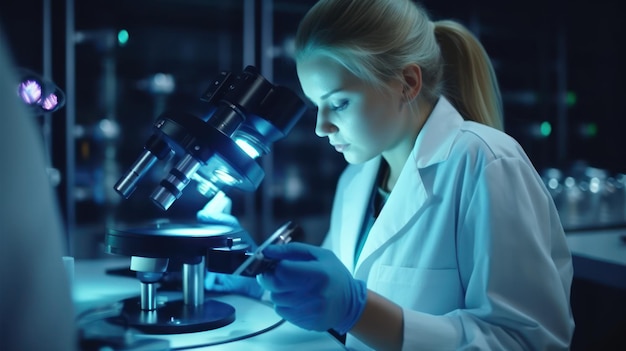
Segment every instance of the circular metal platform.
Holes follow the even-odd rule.
[[[125,225],[109,229],[105,237],[105,252],[118,255],[157,258],[177,258],[181,259],[205,256],[208,249],[231,246],[242,238],[248,238],[247,232],[241,227],[223,224],[206,224],[194,222],[188,223],[181,223],[153,221],[144,223]]]
[[[235,308],[226,303],[211,299],[206,299],[202,305],[196,306],[186,305],[182,299],[158,302],[156,310],[142,310],[140,298],[131,298],[123,300],[123,305],[122,312],[119,316],[109,319],[111,323],[134,328],[142,332],[150,334],[171,334],[197,332],[216,329],[227,325],[235,321]],[[162,293],[160,297],[165,297]]]

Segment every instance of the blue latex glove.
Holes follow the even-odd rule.
[[[211,291],[216,292],[231,293],[243,295],[259,299],[263,296],[264,290],[258,283],[255,278],[207,271],[205,277],[205,289]],[[230,198],[220,191],[197,213],[197,218],[199,222],[210,224],[228,225],[234,227],[239,227],[240,224],[236,217],[230,214],[232,207],[232,202]],[[248,237],[248,241],[255,247],[254,242]]]
[[[205,278],[205,289],[210,291],[219,292],[231,293],[248,296],[257,299],[261,299],[264,293],[264,289],[262,288],[254,277],[250,277],[213,272],[207,271]]]
[[[208,224],[216,224],[229,225],[235,227],[240,226],[239,222],[236,217],[231,215],[232,205],[232,201],[224,192],[220,191],[200,210],[196,213],[197,221]]]
[[[257,279],[262,287],[271,292],[270,299],[274,304],[276,312],[282,317],[292,323],[305,329],[321,331],[325,331],[332,328],[341,334],[347,333],[359,319],[365,306],[367,291],[365,282],[353,278],[351,274],[339,259],[331,251],[303,243],[291,243],[283,245],[270,245],[262,252],[266,258],[279,260],[273,270],[258,275]]]
[[[230,214],[226,213],[216,212],[218,213],[210,213],[197,212],[197,220],[202,223],[209,224],[225,225],[232,227],[239,227],[240,225],[238,219]]]

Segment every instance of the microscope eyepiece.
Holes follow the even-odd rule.
[[[149,139],[144,147],[144,150],[128,171],[120,179],[115,185],[114,189],[127,200],[136,188],[137,184],[157,161],[166,158],[172,151],[167,143],[153,135]]]

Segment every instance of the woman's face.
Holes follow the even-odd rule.
[[[390,84],[391,90],[375,89],[359,80],[340,64],[334,60],[322,55],[313,55],[297,62],[297,71],[301,86],[305,94],[317,108],[316,134],[321,137],[328,137],[330,143],[337,151],[342,153],[347,162],[355,164],[364,162],[393,148],[409,134],[408,113],[402,107],[402,87],[400,82]]]

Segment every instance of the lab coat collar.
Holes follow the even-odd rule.
[[[462,117],[459,113],[445,97],[440,97],[434,108],[419,134],[416,141],[412,154],[418,168],[424,168],[443,161],[448,158],[455,138],[460,127],[463,121]]]
[[[365,279],[373,260],[382,247],[396,236],[403,233],[428,200],[429,196],[420,176],[420,169],[446,160],[449,156],[454,139],[463,121],[462,117],[445,97],[441,97],[428,118],[417,138],[413,149],[381,213],[371,229],[360,256],[354,267],[355,278]],[[366,203],[370,192],[357,191],[359,186],[370,185],[366,189],[372,189],[377,170],[380,163],[380,157],[365,164],[361,177],[362,181],[357,181],[350,185],[355,190],[349,190],[358,196],[352,200],[364,201],[354,203]],[[345,216],[354,228],[359,228],[365,216]],[[350,261],[354,251],[342,253],[342,256]]]

